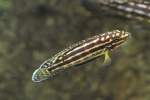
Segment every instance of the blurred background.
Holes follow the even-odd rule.
[[[134,19],[130,19],[122,16],[118,16],[114,10],[113,15],[109,8],[104,10],[92,4],[92,5],[85,0],[0,0],[0,100],[150,100],[150,30],[150,23],[147,21],[141,21]],[[41,63],[63,49],[83,39],[105,32],[111,31],[117,29],[131,32],[132,37],[128,43],[121,48],[118,49],[111,54],[112,62],[108,67],[102,67],[102,61],[98,59],[67,71],[58,75],[56,78],[38,83],[32,83],[31,77],[34,70],[38,68]]]

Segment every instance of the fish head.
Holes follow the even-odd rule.
[[[112,50],[119,47],[126,42],[127,42],[127,41],[131,36],[131,34],[129,32],[117,30],[116,30],[112,31],[112,32],[107,34],[106,37],[107,37],[107,35],[109,36],[111,41],[106,47],[107,47],[111,50]]]

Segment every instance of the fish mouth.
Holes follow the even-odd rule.
[[[49,78],[50,74],[47,70],[46,68],[39,68],[37,69],[33,72],[32,79],[33,82],[40,82]]]

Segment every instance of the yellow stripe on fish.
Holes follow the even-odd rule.
[[[39,68],[35,70],[33,74],[32,79],[35,82],[39,82],[43,80],[45,80],[51,77],[52,77],[61,71],[71,67],[79,65],[85,63],[103,55],[104,55],[105,58],[104,63],[107,63],[110,59],[108,53],[118,47],[125,42],[129,38],[130,34],[127,32],[118,30],[114,30],[114,31],[109,32],[97,35],[87,39],[81,41],[75,44],[60,52],[55,55],[51,58],[45,61]]]

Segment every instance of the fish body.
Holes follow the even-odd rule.
[[[48,78],[52,77],[61,71],[74,66],[84,63],[101,56],[104,55],[105,57],[105,61],[103,62],[107,62],[108,58],[109,60],[108,52],[113,50],[118,47],[122,44],[128,39],[129,35],[129,33],[124,31],[115,30],[113,31],[97,35],[87,39],[81,41],[75,44],[60,52],[55,55],[51,58],[45,61],[38,69],[34,71],[32,78],[33,81],[35,82],[39,82]]]
[[[109,12],[113,15],[118,15],[126,18],[140,20],[138,21],[150,22],[150,1],[148,0],[83,0],[82,4],[84,4],[86,8],[90,10],[91,9],[93,13],[95,10],[97,14],[99,12],[97,12],[98,10],[101,14],[102,13],[101,9],[102,10]]]
[[[148,20],[146,21],[150,22],[150,2],[146,1],[145,2],[142,0],[141,1],[139,0],[135,1],[137,0],[110,0],[112,1],[108,3],[107,6],[108,7],[117,11],[119,15],[124,16],[128,18],[137,19],[142,21],[146,20],[144,21]]]

